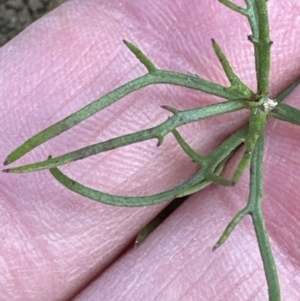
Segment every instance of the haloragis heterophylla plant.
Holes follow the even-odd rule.
[[[280,300],[279,287],[276,270],[270,247],[262,213],[261,204],[263,193],[263,164],[265,125],[269,116],[288,121],[295,124],[299,124],[300,116],[299,111],[282,102],[284,98],[281,93],[277,99],[269,95],[269,78],[271,41],[269,35],[268,20],[266,2],[261,0],[248,0],[246,8],[237,6],[227,1],[221,1],[225,5],[248,18],[252,33],[248,38],[254,49],[257,83],[257,87],[248,88],[245,82],[240,79],[231,66],[217,41],[212,40],[212,46],[222,66],[230,84],[229,87],[204,79],[200,76],[161,70],[135,46],[129,42],[125,42],[126,46],[130,49],[147,69],[147,74],[122,86],[64,120],[36,135],[18,148],[7,157],[5,164],[12,163],[37,146],[77,124],[88,117],[126,95],[148,85],[164,83],[182,86],[218,96],[223,98],[222,102],[216,101],[204,106],[200,106],[195,109],[179,109],[166,105],[162,107],[170,112],[170,118],[156,126],[131,134],[92,145],[67,154],[50,158],[44,161],[6,170],[10,172],[24,172],[45,169],[49,169],[54,177],[69,189],[95,200],[114,205],[123,206],[139,206],[150,205],[165,201],[175,197],[195,192],[211,182],[231,186],[238,182],[246,167],[250,164],[250,184],[248,204],[245,208],[237,214],[213,249],[224,243],[235,226],[248,213],[252,218],[265,270],[269,291],[269,300]],[[178,143],[187,155],[202,167],[190,179],[176,187],[152,196],[127,197],[113,196],[82,185],[69,178],[59,170],[58,166],[99,153],[137,142],[157,138],[158,144],[162,144],[165,137],[169,132],[173,134]],[[190,147],[181,136],[177,130],[178,126],[233,111],[243,110],[248,112],[249,124],[240,130],[237,128],[233,134],[204,157]],[[245,145],[244,154],[231,178],[222,178],[219,174],[228,161],[237,151],[242,144]],[[220,118],[220,127],[224,126]],[[298,82],[294,82],[293,88]]]

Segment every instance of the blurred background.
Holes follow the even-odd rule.
[[[30,24],[45,14],[61,4],[68,0],[0,0],[0,47],[2,46]]]

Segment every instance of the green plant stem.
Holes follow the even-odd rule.
[[[262,210],[263,188],[263,164],[264,142],[264,136],[265,124],[261,124],[261,134],[258,138],[254,148],[250,169],[250,190],[248,202],[245,208],[238,212],[228,225],[218,241],[213,248],[214,251],[221,246],[228,238],[237,225],[248,213],[252,218],[253,223],[263,264],[267,282],[269,294],[269,301],[281,301],[280,293],[280,289],[276,267],[269,240]]]
[[[247,16],[247,10],[239,6],[228,0],[219,0],[219,2],[223,4],[232,10],[237,12],[243,15]]]
[[[51,168],[50,171],[53,176],[57,180],[63,185],[74,192],[91,199],[97,201],[115,206],[124,206],[129,207],[153,205],[172,199],[185,192],[206,180],[206,174],[216,169],[218,165],[231,155],[243,142],[248,131],[248,127],[246,126],[232,135],[219,146],[206,158],[206,162],[199,172],[198,172],[188,181],[172,189],[155,195],[139,197],[129,197],[117,196],[102,192],[85,186],[73,180],[64,174],[57,168]]]
[[[260,96],[268,95],[269,91],[269,83],[270,61],[270,50],[272,43],[270,39],[269,32],[269,28],[268,13],[267,9],[266,0],[245,0],[247,5],[247,14],[249,23],[253,34],[249,37],[254,46],[255,58],[256,73],[257,79],[257,94]]]
[[[253,159],[251,163],[250,191],[249,202],[251,204],[253,204],[250,213],[252,218],[255,231],[263,263],[268,287],[269,297],[269,301],[281,301],[280,293],[280,289],[276,267],[274,258],[272,252],[262,210],[263,188],[263,164],[264,142],[264,135],[261,135],[254,150]]]
[[[226,87],[203,79],[186,74],[156,69],[154,72],[151,68],[152,72],[142,76],[119,87],[111,92],[87,105],[81,109],[62,120],[54,124],[48,128],[40,132],[29,139],[7,156],[3,165],[7,165],[15,161],[23,156],[30,151],[43,143],[68,130],[94,114],[129,94],[144,87],[155,84],[168,84],[185,87],[218,96],[222,98],[234,100],[235,99],[245,99],[244,91],[226,91]],[[146,61],[143,58],[141,62]],[[136,48],[136,51],[141,51]]]
[[[300,110],[289,105],[281,102],[282,103],[279,103],[277,107],[269,113],[269,116],[273,117],[280,120],[288,122],[293,124],[300,125]]]
[[[261,256],[263,263],[267,284],[269,297],[269,301],[280,301],[281,297],[279,281],[277,272],[276,265],[272,252],[267,231],[265,224],[264,217],[261,208],[259,208],[253,212],[252,217],[254,227],[258,243]]]
[[[247,6],[246,10],[240,7],[228,0],[219,0],[219,2],[223,4],[229,8],[247,17],[251,28],[252,34],[249,39],[254,45],[255,58],[255,62],[257,82],[257,93],[258,97],[268,95],[269,91],[269,83],[270,61],[270,50],[272,43],[270,39],[269,32],[269,28],[268,13],[267,9],[266,0],[245,0]]]
[[[253,154],[253,151],[255,147],[257,140],[262,133],[261,131],[263,130],[266,122],[266,113],[257,107],[253,107],[250,112],[249,128],[249,132],[246,137],[245,142],[246,149],[243,156],[238,165],[233,175],[232,179],[227,179],[218,175],[214,173],[209,174],[207,179],[225,186],[233,186],[238,182],[244,171],[248,166]]]
[[[182,137],[177,130],[175,130],[172,132],[178,142],[184,151],[192,160],[200,165],[204,165],[205,166],[209,160],[209,158],[201,156],[192,149],[186,142]],[[213,182],[209,180],[205,180],[190,188],[175,195],[179,198],[193,194],[205,188]],[[212,167],[216,169],[211,171],[216,175],[220,175],[224,168],[228,160],[233,154],[234,153],[232,153],[216,166]],[[207,174],[206,177],[207,179]]]
[[[225,55],[220,47],[214,39],[212,39],[212,43],[214,51],[218,58],[229,81],[231,85],[227,88],[225,89],[229,92],[231,91],[233,92],[244,91],[244,97],[249,100],[254,99],[254,94],[239,78],[235,73]]]
[[[57,168],[51,168],[50,171],[54,178],[64,186],[70,190],[78,194],[93,200],[106,204],[114,206],[131,207],[146,206],[153,205],[167,201],[177,197],[177,194],[181,193],[182,191],[186,191],[198,184],[206,180],[205,177],[205,171],[201,169],[200,171],[195,174],[192,178],[182,184],[177,186],[172,189],[157,194],[146,196],[133,196],[135,197],[127,196],[119,196],[106,193],[93,189],[82,184],[72,179],[63,173]]]
[[[200,155],[191,148],[182,137],[179,132],[175,129],[172,132],[177,141],[186,154],[195,162],[201,165],[205,164],[207,159],[203,156]]]
[[[221,246],[228,238],[238,223],[248,214],[252,214],[253,210],[257,207],[256,199],[259,197],[262,198],[262,184],[263,180],[262,175],[262,164],[261,167],[261,173],[259,174],[255,168],[257,167],[256,162],[258,154],[257,153],[257,146],[258,140],[261,142],[262,137],[264,137],[264,134],[266,122],[266,115],[263,111],[259,110],[256,112],[251,112],[251,116],[256,119],[252,119],[252,126],[250,125],[248,134],[245,139],[246,146],[246,150],[242,160],[240,161],[242,162],[244,158],[251,160],[250,173],[250,192],[248,202],[245,208],[238,212],[228,225],[218,241],[213,248],[214,250]],[[251,149],[247,149],[247,143],[249,148],[250,146],[249,141],[247,142],[247,137],[251,134],[253,135],[254,132],[255,134],[251,142]],[[225,183],[223,183],[222,178],[217,182],[223,185],[227,185],[227,179],[225,179]],[[246,164],[242,164],[244,170]],[[241,163],[240,163],[237,170],[239,170]],[[253,156],[257,156],[254,158]]]
[[[39,162],[18,167],[3,170],[7,172],[21,173],[51,168],[55,167],[91,156],[101,152],[103,152],[117,148],[134,143],[157,138],[160,144],[161,144],[165,136],[181,125],[218,115],[239,110],[247,107],[247,103],[244,101],[228,101],[216,104],[206,106],[197,109],[182,111],[172,109],[174,115],[158,126],[131,134],[126,135],[103,142],[102,142],[83,148],[74,151],[54,158]]]
[[[300,77],[298,78],[293,82],[285,89],[276,97],[276,101],[279,103],[283,102],[294,90],[299,84],[300,82]]]

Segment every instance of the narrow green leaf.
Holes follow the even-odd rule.
[[[217,242],[214,246],[212,250],[213,251],[214,251],[225,243],[235,228],[238,224],[249,212],[248,207],[245,207],[245,208],[239,211],[230,222],[227,226],[223,233]]]
[[[172,132],[177,141],[181,147],[185,152],[192,160],[200,165],[204,165],[206,163],[207,159],[204,157],[195,152],[186,142],[182,137],[179,132],[176,129],[172,131]]]
[[[300,125],[300,110],[289,105],[281,102],[282,103],[279,103],[277,107],[271,111],[268,115],[269,116],[285,121],[289,122],[293,124]]]
[[[247,10],[246,10],[243,8],[239,6],[228,0],[218,0],[218,1],[226,6],[232,10],[237,12],[243,15],[246,15],[247,17]]]
[[[228,91],[234,91],[234,90],[242,92],[244,95],[245,99],[254,99],[254,94],[239,78],[235,73],[225,55],[220,47],[214,39],[212,39],[212,43],[215,53],[217,56],[229,81],[231,84],[231,86],[225,89]]]
[[[292,92],[300,83],[300,77],[297,79],[284,90],[276,97],[276,101],[279,103],[284,101]]]
[[[154,84],[168,84],[175,85],[202,91],[211,94],[227,99],[243,99],[243,94],[237,91],[231,92],[227,92],[223,86],[198,78],[186,74],[161,70],[157,70],[154,74],[147,74],[129,82],[87,105],[81,109],[62,120],[52,125],[46,129],[40,132],[29,139],[11,153],[9,154],[4,163],[5,166],[17,160],[38,146],[68,130],[79,123],[118,100],[131,93],[144,87]]]
[[[124,43],[130,50],[138,59],[147,69],[149,73],[154,73],[157,69],[155,66],[145,54],[135,45],[125,40],[123,40]]]
[[[164,136],[171,132],[179,126],[192,122],[218,115],[243,109],[248,105],[243,101],[227,101],[224,102],[206,106],[197,109],[182,111],[178,111],[170,118],[158,126],[131,134],[126,135],[103,142],[97,143],[54,158],[39,162],[18,167],[10,168],[3,171],[8,172],[21,173],[51,168],[55,167],[91,156],[101,152],[103,152],[138,142],[156,138],[161,141]]]
[[[83,196],[90,198],[90,199],[115,206],[123,206],[127,207],[144,206],[157,204],[174,198],[181,193],[187,191],[191,188],[206,180],[206,173],[210,170],[215,170],[217,166],[225,160],[244,140],[245,136],[248,132],[248,127],[244,127],[232,135],[226,140],[209,155],[206,165],[189,180],[182,184],[172,189],[155,195],[139,197],[127,197],[117,196],[101,192],[83,185],[73,180],[56,168],[50,168],[50,171],[54,178],[67,188]]]
[[[154,205],[175,198],[178,193],[185,191],[194,186],[198,183],[205,180],[205,171],[201,170],[188,181],[174,188],[167,191],[149,196],[133,197],[127,197],[112,195],[107,193],[101,192],[91,188],[85,186],[75,181],[64,174],[57,168],[51,168],[50,171],[54,178],[67,188],[78,194],[91,199],[102,203],[111,205],[116,206],[133,207]]]

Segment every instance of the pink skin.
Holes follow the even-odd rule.
[[[249,217],[241,222],[225,245],[212,254],[211,249],[232,217],[246,203],[248,192],[248,173],[235,188],[226,188],[214,185],[195,195],[168,219],[138,248],[124,252],[132,243],[137,233],[164,205],[140,208],[120,208],[100,204],[76,195],[64,188],[52,178],[48,171],[20,175],[0,174],[0,266],[1,300],[147,300],[267,300],[267,291],[262,264]],[[27,138],[116,87],[144,73],[145,69],[120,41],[124,38],[137,44],[159,67],[184,72],[190,71],[216,82],[228,84],[212,49],[209,39],[214,38],[223,48],[236,71],[251,88],[256,89],[252,47],[245,37],[250,33],[244,19],[215,1],[178,0],[162,1],[116,1],[74,0],[63,5],[34,24],[0,50],[0,96],[1,162],[16,147]],[[299,178],[300,150],[299,127],[270,119],[266,137],[264,210],[280,277],[283,300],[299,300],[300,240],[300,207]],[[168,135],[163,146],[157,149],[154,141],[138,144],[74,163],[63,168],[72,177],[88,185],[112,193],[130,195],[146,195],[167,189],[189,178],[197,168]],[[86,145],[155,125],[170,115],[159,107],[163,104],[183,109],[215,102],[216,98],[198,92],[171,86],[155,86],[136,92],[27,155],[17,165],[44,159],[50,154],[55,156]],[[269,1],[273,46],[270,96],[274,96],[299,75],[300,60],[299,0]],[[181,129],[181,133],[200,153],[206,153],[245,121],[245,113],[235,113],[187,126]],[[298,105],[300,88],[288,98],[288,103]]]

